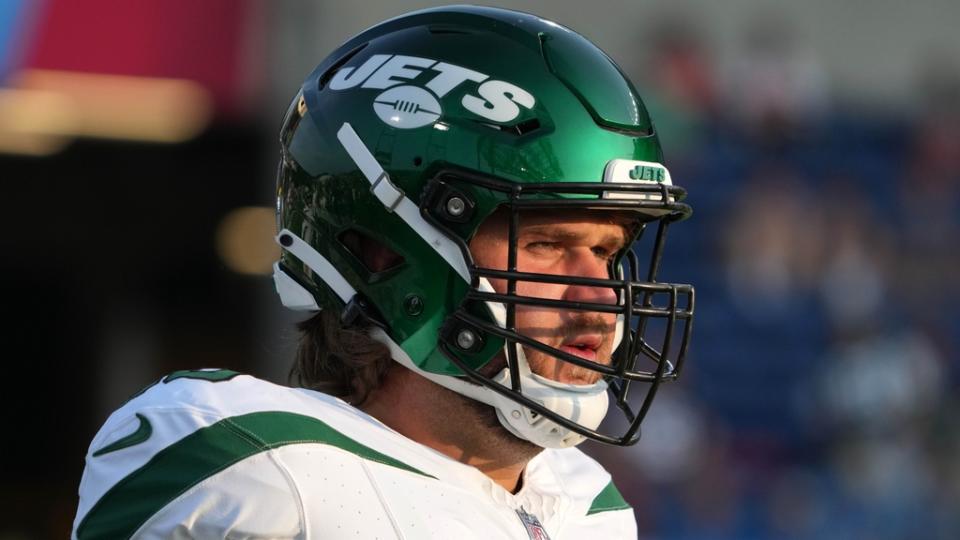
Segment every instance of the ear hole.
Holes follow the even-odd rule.
[[[370,273],[380,273],[397,267],[404,263],[404,258],[381,242],[366,235],[356,230],[350,229],[340,234],[338,238],[342,245],[364,265]]]

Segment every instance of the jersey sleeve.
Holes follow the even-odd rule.
[[[274,463],[270,452],[263,452],[242,461],[206,479],[158,510],[132,536],[139,539],[195,538],[200,539],[240,538],[247,539],[281,539],[304,538],[302,507],[298,494],[290,488],[283,470]]]
[[[79,505],[72,535],[74,539],[105,538],[292,538],[301,534],[302,514],[299,495],[282,465],[273,455],[271,445],[250,432],[248,416],[227,416],[204,394],[210,382],[184,381],[169,385],[157,385],[129,402],[111,416],[94,438],[86,457],[86,464],[79,490]],[[237,381],[237,390],[243,390],[243,381]]]

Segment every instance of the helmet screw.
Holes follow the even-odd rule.
[[[515,410],[511,412],[511,415],[514,417],[512,418],[518,419],[522,416],[521,415],[520,411],[516,410]]]
[[[476,342],[476,336],[471,330],[467,329],[462,329],[458,334],[456,340],[458,347],[464,350],[467,350],[473,347]]]
[[[421,297],[414,294],[409,294],[404,301],[404,307],[407,313],[412,316],[418,316],[424,311],[424,304]]]
[[[466,208],[464,200],[459,197],[454,196],[447,200],[446,207],[446,212],[452,216],[458,217],[463,214]]]

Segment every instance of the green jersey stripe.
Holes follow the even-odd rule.
[[[631,508],[622,496],[612,481],[594,498],[587,513],[589,515],[602,512],[626,509]]]
[[[285,445],[303,443],[321,443],[339,448],[366,459],[432,478],[427,474],[357,442],[315,418],[287,412],[274,411],[253,413],[224,419],[189,435],[159,452],[150,461],[115,484],[91,509],[77,528],[77,539],[104,538],[116,539],[128,538],[154,514],[170,502],[203,480],[252,455]]]

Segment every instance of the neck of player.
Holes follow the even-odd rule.
[[[501,426],[493,408],[452,392],[397,364],[391,367],[380,386],[360,405],[361,409],[409,439],[429,447],[459,462],[477,469],[507,491],[515,493],[521,489],[524,468],[542,449],[532,443],[516,438]]]

